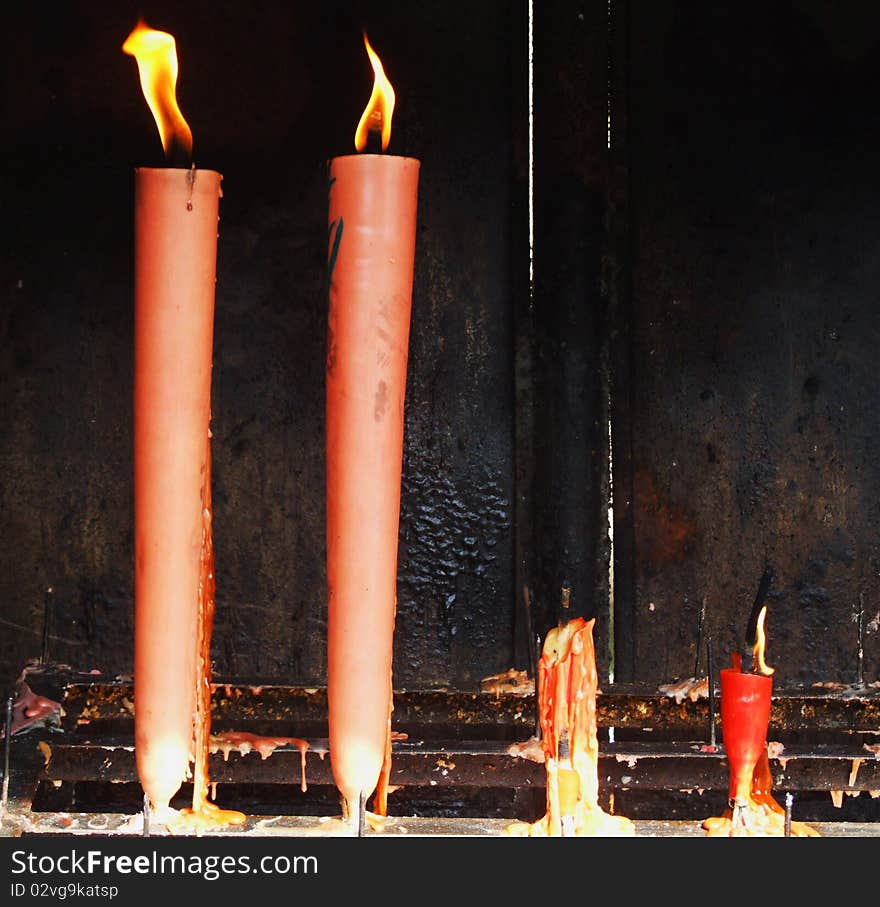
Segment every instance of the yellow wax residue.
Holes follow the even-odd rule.
[[[600,809],[596,811],[590,811],[579,823],[575,825],[574,836],[587,837],[629,837],[635,834],[633,822],[626,817],[610,815]],[[534,823],[516,822],[506,828],[504,834],[511,837],[551,837],[551,820],[546,816]]]
[[[170,834],[194,832],[198,835],[200,832],[229,826],[239,826],[245,823],[246,817],[244,813],[238,811],[223,809],[210,802],[205,800],[198,809],[184,808],[169,820],[167,826]]]
[[[773,812],[769,812],[760,807],[750,808],[744,810],[743,822],[734,827],[730,817],[725,816],[708,818],[704,821],[703,826],[707,831],[707,836],[714,837],[784,837],[784,818]],[[791,821],[791,837],[799,837],[820,836],[818,831],[803,823]]]
[[[772,774],[770,770],[768,753],[765,747],[752,774],[750,796],[739,812],[735,826],[733,820],[733,808],[728,808],[721,816],[707,818],[702,824],[708,836],[721,837],[785,837],[785,810],[772,795]],[[791,837],[820,836],[819,832],[804,823],[791,821]]]

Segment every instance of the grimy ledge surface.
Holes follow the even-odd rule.
[[[63,813],[55,814],[6,815],[0,825],[0,836],[21,836],[62,835],[104,837],[142,836],[142,817],[119,814]],[[511,823],[510,819],[478,818],[393,817],[386,821],[383,830],[367,830],[366,835],[372,837],[501,837]],[[352,832],[337,816],[321,817],[285,817],[249,817],[243,826],[199,832],[200,836],[247,837],[352,837]],[[707,838],[706,833],[698,821],[668,821],[634,820],[636,837],[682,837]],[[880,837],[880,823],[827,823],[808,823],[823,837]],[[164,838],[170,834],[164,826],[151,827],[151,835]],[[174,837],[195,836],[177,832]]]
[[[57,668],[27,673],[33,690],[61,701],[62,713],[55,724],[13,735],[10,801],[1,834],[124,834],[139,817],[129,815],[129,806],[93,803],[91,812],[76,812],[80,797],[51,799],[32,809],[38,786],[61,793],[89,785],[137,788],[133,743],[133,689],[129,680],[73,675]],[[429,690],[397,690],[394,699],[393,727],[408,737],[394,742],[392,783],[414,790],[513,788],[539,795],[546,782],[543,764],[508,752],[512,743],[528,741],[535,731],[535,696],[530,694]],[[645,796],[653,792],[724,791],[729,777],[719,716],[720,696],[715,695],[715,747],[707,699],[677,699],[653,690],[617,685],[596,697],[600,735],[601,788]],[[875,686],[776,691],[773,699],[768,740],[786,742],[771,758],[774,789],[877,798],[880,792],[880,688]],[[309,792],[332,811],[332,776],[326,738],[326,689],[218,681],[214,685],[212,732],[245,731],[260,735],[304,738],[310,744],[304,756]],[[210,760],[211,781],[225,785],[274,785],[289,792],[301,782],[303,766],[298,748],[280,745],[265,760],[256,752],[215,753]],[[382,834],[499,835],[512,818],[429,818],[421,815],[393,819]],[[266,809],[252,808],[245,827],[218,834],[339,835],[332,822],[310,816],[266,815]],[[704,836],[698,822],[670,811],[670,821],[635,820],[639,836]],[[880,836],[880,822],[809,822],[825,836]],[[615,728],[613,743],[606,728]]]

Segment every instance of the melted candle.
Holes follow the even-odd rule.
[[[592,633],[595,621],[575,618],[563,626],[555,628],[547,634],[538,668],[538,690],[543,752],[547,775],[547,813],[535,823],[515,822],[504,831],[509,836],[534,837],[561,836],[634,836],[635,829],[631,819],[606,813],[598,804],[598,744],[596,714],[596,697],[598,682]]]

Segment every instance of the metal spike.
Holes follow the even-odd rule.
[[[362,792],[359,794],[357,821],[357,837],[361,837],[365,836],[366,830],[366,807],[367,795]]]
[[[5,725],[4,754],[4,771],[2,789],[2,801],[0,801],[0,815],[5,814],[8,800],[8,796],[10,769],[11,733],[14,704],[14,698],[11,694],[7,700],[6,708]]]
[[[710,746],[715,747],[716,743],[715,708],[715,698],[714,675],[712,648],[712,640],[710,635],[706,640],[707,656],[708,688],[708,694],[710,725]]]
[[[535,721],[534,736],[539,742],[542,738],[541,715],[539,693],[538,673],[537,668],[534,679],[534,717]],[[536,665],[539,665],[542,653],[542,643],[540,633],[535,636],[536,641],[535,646],[536,654]]]
[[[699,667],[704,635],[704,628],[706,613],[707,597],[703,595],[699,617],[697,633],[697,642],[693,676],[696,681],[699,677]]]

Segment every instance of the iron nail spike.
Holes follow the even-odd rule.
[[[7,700],[5,720],[4,743],[4,769],[2,787],[2,796],[0,796],[0,815],[5,814],[8,798],[10,767],[11,735],[12,718],[14,705],[14,699],[11,694]]]
[[[143,837],[150,837],[151,832],[150,825],[150,806],[149,795],[145,792],[143,800]]]
[[[357,822],[357,837],[364,837],[366,830],[366,794],[361,792],[359,796]]]
[[[737,827],[748,828],[747,811],[747,804],[743,801],[736,799],[730,799],[729,804],[732,809],[731,824],[731,829],[730,836],[734,836]]]
[[[696,681],[699,677],[699,671],[700,659],[704,634],[704,628],[706,612],[706,596],[704,595],[702,599],[698,625],[694,671],[693,677]]]
[[[715,709],[715,695],[713,665],[712,644],[711,635],[706,639],[707,659],[708,689],[708,697],[710,728],[710,744],[713,748],[716,744]]]
[[[536,634],[536,670],[534,680],[534,695],[535,723],[534,736],[539,742],[542,738],[540,702],[538,687],[539,686],[537,665],[539,665],[542,653],[542,643],[540,634]]]
[[[4,779],[8,776],[9,772],[11,741],[12,731],[12,723],[14,708],[14,698],[11,694],[7,700],[6,706],[4,736]]]
[[[526,617],[527,635],[530,642],[528,649],[528,663],[529,675],[532,680],[536,682],[537,672],[537,667],[536,654],[534,648],[531,644],[531,640],[535,637],[534,628],[534,620],[532,610],[532,597],[528,586],[525,586],[523,593]]]
[[[48,664],[49,658],[49,643],[51,628],[52,611],[51,604],[51,599],[53,588],[50,586],[47,590],[44,599],[42,639],[40,663],[44,665]]]

